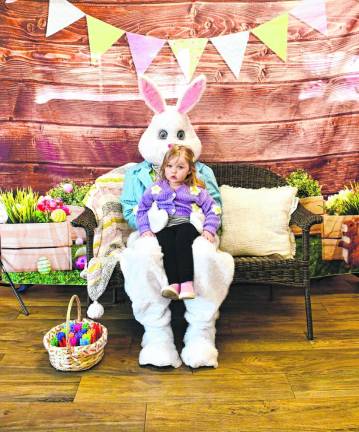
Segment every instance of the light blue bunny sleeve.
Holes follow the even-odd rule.
[[[129,169],[125,175],[124,185],[122,193],[120,198],[120,202],[122,209],[123,215],[128,224],[132,229],[137,230],[136,216],[139,202],[142,194],[138,194],[139,190],[143,189],[140,184],[140,182],[133,170]]]
[[[222,202],[220,193],[218,185],[214,174],[212,169],[206,165],[201,163],[200,162],[198,171],[199,178],[205,182],[207,191],[219,206],[222,207]]]

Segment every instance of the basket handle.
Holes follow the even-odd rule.
[[[66,344],[69,349],[70,347],[69,335],[70,327],[70,318],[72,306],[74,301],[76,300],[77,306],[77,321],[81,321],[81,306],[79,297],[77,295],[73,295],[70,300],[68,305],[66,319]]]

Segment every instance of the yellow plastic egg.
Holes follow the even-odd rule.
[[[51,264],[49,260],[46,256],[42,256],[38,258],[37,263],[37,268],[39,273],[46,274],[50,273],[51,269]]]
[[[64,210],[60,209],[56,209],[51,212],[51,219],[55,222],[62,222],[66,221],[66,214]]]

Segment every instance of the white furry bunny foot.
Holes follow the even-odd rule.
[[[181,366],[182,362],[175,347],[173,343],[168,343],[155,342],[149,343],[141,350],[139,357],[139,365],[153,365],[159,367],[171,366],[177,368]]]
[[[205,367],[203,366],[218,368],[218,352],[213,343],[208,340],[200,338],[202,339],[197,339],[188,341],[181,353],[181,357],[184,363],[188,366],[192,368]]]

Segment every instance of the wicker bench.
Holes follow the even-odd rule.
[[[322,222],[322,217],[311,213],[300,204],[291,217],[290,224],[295,224],[302,229],[302,255],[291,259],[285,259],[278,256],[272,257],[234,257],[235,263],[235,273],[233,283],[248,283],[298,287],[303,288],[305,304],[307,327],[307,336],[308,340],[313,340],[313,330],[311,306],[310,291],[309,258],[309,231],[311,226]],[[286,180],[269,170],[253,165],[234,163],[219,163],[217,164],[208,164],[213,170],[219,186],[225,184],[235,187],[256,188],[281,186],[286,185]],[[92,257],[92,249],[96,220],[91,210],[87,208],[80,216],[72,222],[74,226],[85,228],[87,236],[87,256],[88,262]],[[109,283],[109,288],[113,288],[114,300],[117,301],[117,287],[123,287],[123,276],[118,264]]]

